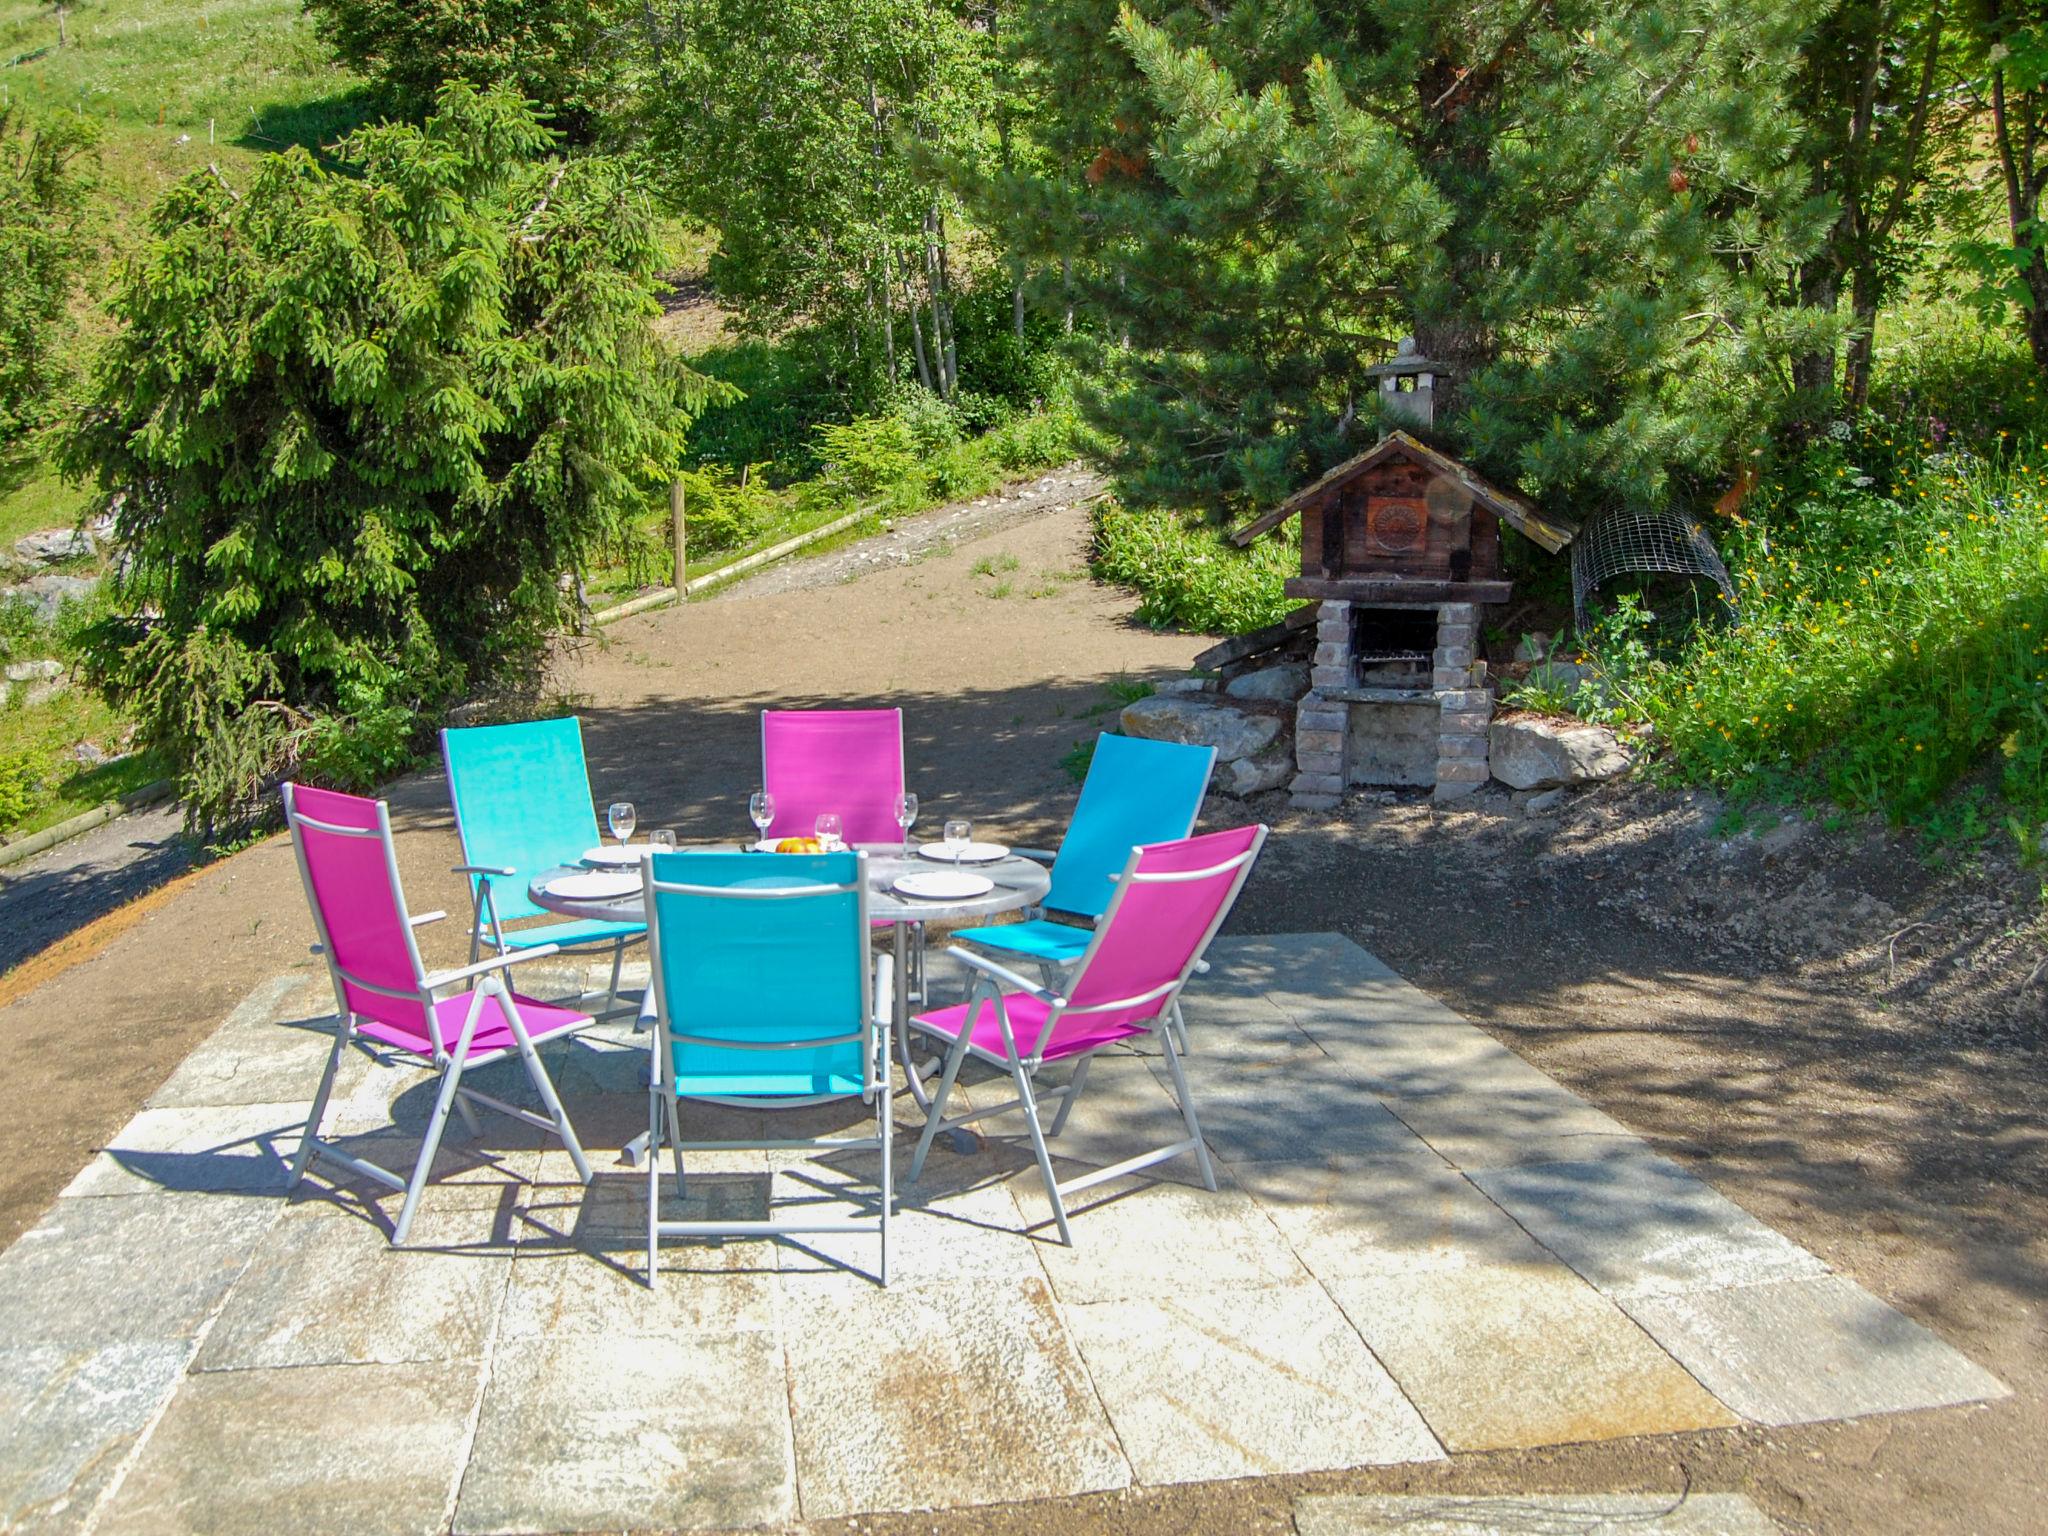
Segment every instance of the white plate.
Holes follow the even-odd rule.
[[[595,847],[587,850],[581,855],[581,863],[604,868],[636,867],[653,852],[652,844],[627,844]]]
[[[642,881],[638,873],[600,872],[560,876],[548,882],[546,889],[549,894],[566,899],[584,901],[604,901],[636,894],[642,890]]]
[[[994,883],[986,877],[965,872],[947,871],[943,872],[921,872],[900,877],[893,882],[892,889],[902,895],[926,899],[969,900],[988,894],[994,889]]]
[[[1007,846],[973,841],[967,844],[957,858],[940,842],[928,842],[921,845],[917,851],[923,858],[947,864],[982,864],[995,862],[1007,857],[1010,851]]]

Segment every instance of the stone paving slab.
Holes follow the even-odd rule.
[[[1736,1409],[1770,1423],[1977,1400],[2000,1384],[1350,944],[1330,934],[1224,940],[1189,1002],[1190,1076],[1223,1187],[1205,1192],[1190,1154],[1075,1198],[1072,1248],[1059,1244],[1019,1115],[992,1117],[905,1182],[918,1112],[899,1098],[891,1289],[875,1286],[872,1236],[664,1242],[657,1286],[644,1284],[645,1178],[617,1150],[645,1128],[644,1041],[618,1020],[544,1052],[597,1172],[587,1188],[551,1137],[484,1110],[479,1139],[452,1121],[407,1250],[387,1246],[400,1195],[321,1162],[293,1196],[277,1193],[327,1042],[291,1022],[326,1006],[320,979],[301,972],[259,990],[173,1073],[163,1092],[0,1262],[0,1410],[0,1524],[142,1530],[707,1528],[1062,1495],[1150,1482],[1303,1470],[1736,1423]],[[691,1153],[688,1200],[663,1176],[667,1215],[873,1211],[875,1154]],[[1184,1133],[1156,1041],[1102,1056],[1053,1152],[1063,1178],[1175,1141]],[[356,1053],[325,1134],[403,1174],[410,1171],[437,1084],[429,1071]],[[852,1132],[865,1112],[842,1105],[779,1114],[691,1106],[686,1134],[712,1138]],[[533,995],[562,996],[602,979],[587,965],[522,979]],[[536,1102],[512,1061],[470,1078],[500,1098]],[[976,1067],[963,1077],[965,1105],[1010,1097],[1007,1076]],[[1654,1531],[1662,1505],[1613,1512]]]
[[[543,1533],[605,1529],[718,1530],[780,1523],[796,1513],[782,1347],[770,1332],[743,1330],[723,1334],[605,1335],[581,1334],[505,1341],[495,1354],[454,1522],[456,1532]]]
[[[0,1255],[0,1309],[10,1346],[49,1344],[93,1348],[111,1344],[191,1339],[244,1270],[265,1232],[279,1218],[281,1203],[273,1199],[174,1194],[57,1201],[50,1214]]]
[[[1320,1279],[1403,1274],[1472,1267],[1538,1266],[1551,1262],[1551,1255],[1464,1177],[1420,1143],[1398,1157],[1332,1158],[1318,1164],[1281,1163],[1238,1165],[1231,1171],[1284,1236],[1301,1262]]]
[[[147,1101],[147,1108],[183,1108],[310,1101],[332,1042],[332,1018],[321,1017],[321,1008],[300,1010],[308,990],[303,976],[287,972],[257,987],[213,1034],[195,1048]],[[367,1072],[369,1057],[356,1052],[354,1065]],[[322,983],[322,1004],[331,1008],[331,995]]]
[[[1488,1093],[1439,1093],[1421,1097],[1390,1097],[1386,1107],[1455,1167],[1469,1171],[1564,1160],[1557,1153],[1576,1154],[1584,1142],[1587,1156],[1574,1160],[1593,1161],[1619,1147],[1638,1148],[1643,1144],[1623,1124],[1545,1077],[1541,1082]]]
[[[1287,1284],[1310,1278],[1300,1260],[1257,1202],[1220,1169],[1218,1192],[1172,1183],[1109,1183],[1082,1191],[1066,1200],[1074,1247],[1059,1244],[1050,1204],[1035,1173],[1017,1178],[1012,1190],[1026,1222],[1039,1241],[1038,1255],[1062,1303],[1114,1302],[1131,1296]],[[1081,1173],[1081,1166],[1054,1162],[1062,1179]]]
[[[1058,1497],[1127,1486],[1132,1474],[1096,1395],[1095,1387],[1041,1280],[1007,1285],[873,1290],[854,1314],[840,1289],[789,1287],[784,1291],[784,1336],[803,1517],[817,1519],[881,1509],[910,1509]]]
[[[191,1350],[187,1340],[109,1345],[96,1349],[44,1346],[0,1349],[0,1529],[22,1534],[76,1530],[110,1483],[126,1454],[176,1388]]]
[[[382,1366],[338,1366],[206,1373],[190,1377],[181,1386],[94,1527],[99,1536],[274,1536],[281,1532],[348,1532],[352,1536],[426,1536],[444,1529],[468,1434],[481,1365],[470,1361]]]
[[[254,1252],[247,1275],[234,1287],[200,1350],[194,1369],[211,1370],[349,1364],[394,1364],[478,1358],[484,1354],[510,1271],[509,1216],[488,1190],[470,1189],[467,1204],[456,1205],[447,1192],[417,1213],[402,1262],[377,1227],[332,1204],[315,1200],[293,1207],[274,1224]]]
[[[1729,1493],[1613,1494],[1536,1494],[1466,1497],[1442,1495],[1314,1495],[1297,1500],[1293,1510],[1297,1536],[1778,1536],[1778,1527],[1745,1495]]]
[[[1454,1452],[1529,1447],[1730,1426],[1739,1421],[1615,1305],[1555,1261],[1537,1266],[1496,1265],[1333,1280],[1328,1286],[1345,1313],[1448,1449]]]
[[[310,1103],[257,1103],[226,1106],[146,1109],[137,1114],[61,1192],[66,1197],[154,1194],[176,1191],[251,1194],[283,1194]]]
[[[1305,1282],[1256,1290],[1232,1290],[1062,1307],[1138,1481],[1159,1484],[1442,1459],[1444,1450],[1320,1285]]]
[[[1743,1417],[1774,1426],[1989,1400],[2010,1395],[2005,1386],[1916,1323],[1838,1275],[1670,1296],[1646,1296],[1623,1302],[1632,1316],[1699,1380]]]
[[[521,1208],[522,1236],[500,1324],[504,1338],[518,1339],[586,1334],[625,1335],[697,1334],[776,1326],[776,1254],[770,1242],[730,1240],[721,1244],[665,1242],[659,1283],[646,1284],[645,1175],[599,1168],[590,1187],[566,1181],[537,1185]],[[691,1180],[689,1199],[677,1198],[664,1163],[663,1220],[765,1220],[770,1179],[767,1173],[700,1174]]]
[[[1473,1173],[1474,1182],[1556,1254],[1605,1293],[1627,1299],[1824,1274],[1826,1265],[1683,1169],[1645,1148],[1640,1154],[1593,1161],[1494,1168]]]

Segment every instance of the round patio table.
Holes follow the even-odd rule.
[[[983,875],[993,882],[993,890],[981,896],[960,900],[910,897],[895,892],[892,884],[905,874],[951,868],[950,862],[902,854],[899,842],[855,845],[867,855],[870,920],[892,925],[894,945],[893,1023],[909,1089],[921,1108],[929,1109],[930,1100],[911,1055],[909,1024],[909,957],[912,932],[928,923],[959,924],[1037,905],[1050,890],[1050,870],[1039,862],[1013,854],[995,862],[960,866],[964,871]],[[535,905],[559,915],[616,922],[645,922],[644,904],[640,892],[605,900],[565,898],[547,891],[548,883],[565,874],[589,872],[581,866],[563,866],[541,872],[530,884],[529,894]],[[760,854],[768,868],[776,854]],[[737,845],[712,845],[730,851]]]

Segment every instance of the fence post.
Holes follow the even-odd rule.
[[[674,552],[674,581],[678,604],[686,600],[687,574],[684,481],[678,476],[671,484],[670,499]]]

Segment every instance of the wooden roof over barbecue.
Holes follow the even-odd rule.
[[[1231,532],[1231,542],[1241,546],[1276,527],[1321,494],[1388,459],[1400,456],[1455,482],[1511,526],[1551,553],[1561,552],[1579,532],[1576,523],[1545,515],[1528,499],[1492,485],[1468,467],[1400,430],[1388,433],[1376,446],[1338,465],[1270,511]]]

